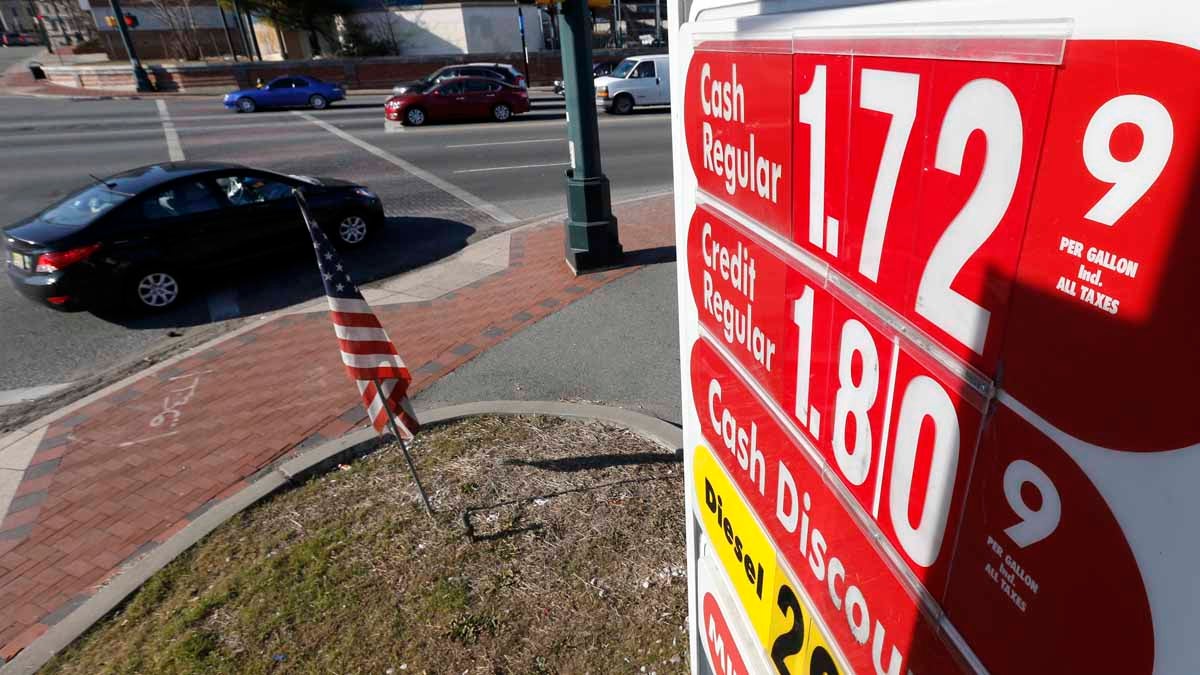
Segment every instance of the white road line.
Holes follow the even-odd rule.
[[[0,391],[0,407],[36,400],[50,395],[69,387],[72,383],[67,383],[47,385],[16,389],[4,391]]]
[[[207,300],[211,321],[221,321],[241,316],[241,311],[238,302],[238,292],[233,288],[225,288],[209,293]]]
[[[497,206],[442,179],[410,163],[335,126],[304,112],[293,111],[294,114],[309,121],[336,136],[378,157],[444,191],[473,207],[487,214],[502,224],[512,224],[518,222],[518,218]]]
[[[183,161],[185,157],[174,123],[171,120],[166,101],[162,99],[157,99],[156,103],[160,120],[162,124],[168,148],[169,156],[171,161]]]
[[[555,142],[553,141],[562,142],[566,140],[564,137],[557,137],[555,138],[546,138],[496,142],[490,142],[467,144],[458,144],[444,146],[448,149],[459,148],[467,148],[502,145],[512,145],[528,143]]]
[[[558,162],[556,163],[532,164],[495,167],[479,168],[453,171],[453,173],[458,174],[496,171],[535,168],[540,168],[562,166],[568,166],[570,162]]]

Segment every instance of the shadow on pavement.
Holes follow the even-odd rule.
[[[672,262],[676,261],[676,247],[672,245],[631,251],[625,251],[622,263],[617,267],[628,267],[649,265]]]
[[[96,310],[98,318],[135,330],[159,329],[200,325],[282,309],[323,296],[323,289],[310,245],[282,251],[243,265],[207,273],[192,284],[199,284],[179,308],[159,314],[142,315],[108,310]],[[388,217],[382,229],[360,249],[343,252],[343,260],[352,277],[359,286],[423,266],[447,257],[464,248],[475,228],[457,221],[424,217]]]
[[[601,469],[619,466],[653,464],[671,464],[680,463],[682,459],[673,454],[657,453],[638,453],[630,454],[618,453],[603,455],[593,455],[542,460],[505,460],[505,464],[526,466],[549,471],[560,472],[570,472]]]

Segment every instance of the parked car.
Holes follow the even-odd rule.
[[[319,110],[326,108],[333,102],[344,100],[346,91],[339,85],[324,82],[314,77],[301,75],[277,77],[261,88],[251,88],[236,90],[224,96],[224,107],[241,112],[250,113],[260,108],[301,107],[308,107]]]
[[[609,75],[595,79],[596,105],[611,113],[628,114],[637,106],[656,105],[669,105],[670,101],[669,63],[667,55],[648,55],[627,58],[619,63]]]
[[[225,162],[181,162],[144,166],[94,182],[34,216],[3,229],[3,255],[9,279],[19,292],[34,300],[57,306],[89,306],[118,303],[143,310],[162,310],[176,305],[180,297],[204,279],[203,271],[240,265],[290,246],[304,246],[311,243],[293,193],[296,188],[304,192],[314,218],[338,247],[358,247],[383,223],[384,213],[380,199],[364,186],[337,179],[290,176]]]
[[[609,74],[620,61],[608,60],[603,61],[598,61],[593,63],[593,78],[601,77]],[[554,80],[554,93],[561,96],[565,96],[565,80]]]
[[[525,89],[489,78],[471,77],[461,77],[420,85],[415,85],[401,94],[392,97],[385,103],[385,118],[390,121],[398,121],[411,126],[420,126],[431,120],[472,119],[488,118],[502,122],[511,119],[512,115],[527,112],[530,108],[528,93]]]
[[[0,44],[6,47],[17,46],[30,46],[38,44],[38,39],[35,35],[15,32],[0,33]]]
[[[499,80],[518,88],[527,89],[526,77],[512,65],[500,63],[469,63],[445,66],[418,80],[401,83],[393,87],[393,95],[400,95],[417,86],[425,87],[449,79],[461,77],[479,77]]]

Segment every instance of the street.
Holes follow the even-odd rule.
[[[224,110],[218,97],[179,97],[166,100],[73,100],[0,96],[0,223],[11,224],[90,182],[89,174],[104,176],[136,166],[175,159],[232,161],[285,173],[337,177],[365,183],[383,198],[388,217],[384,233],[366,249],[347,257],[360,283],[391,276],[446,257],[471,242],[527,221],[564,211],[563,172],[567,163],[563,101],[547,93],[534,95],[534,110],[507,123],[466,122],[397,129],[384,128],[381,95],[355,95],[325,111],[274,111],[243,115]],[[0,292],[0,406],[22,396],[25,389],[66,383],[160,347],[188,332],[222,330],[249,316],[280,309],[319,296],[322,288],[306,255],[267,261],[249,270],[234,270],[168,313],[150,317],[59,311],[27,302],[5,283]],[[600,116],[601,147],[614,201],[671,189],[669,112],[654,109],[624,117]],[[23,50],[0,50],[9,62]]]

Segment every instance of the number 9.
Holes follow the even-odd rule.
[[[1086,214],[1084,218],[1111,226],[1124,215],[1149,189],[1161,174],[1167,162],[1173,146],[1173,122],[1167,109],[1158,101],[1147,96],[1131,94],[1114,97],[1099,107],[1089,122],[1083,138],[1083,158],[1085,164],[1094,177],[1113,186]],[[1128,161],[1121,161],[1112,156],[1110,145],[1111,136],[1117,127],[1124,123],[1132,123],[1138,127],[1143,137],[1142,147],[1136,156]]]
[[[1046,538],[1055,530],[1061,519],[1061,502],[1059,494],[1052,481],[1040,468],[1025,460],[1016,460],[1009,465],[1005,471],[1003,479],[1004,492],[1009,505],[1021,521],[1005,529],[1004,533],[1022,549]],[[1035,511],[1022,498],[1021,489],[1025,483],[1033,484],[1041,496],[1041,507]]]

